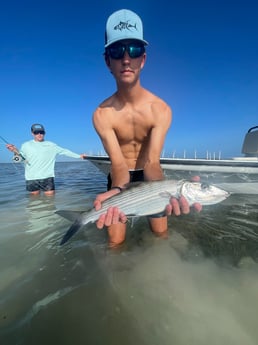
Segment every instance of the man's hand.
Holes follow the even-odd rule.
[[[178,199],[177,199],[173,197],[170,199],[170,203],[166,208],[166,215],[168,216],[173,214],[176,216],[178,216],[182,214],[189,214],[191,209],[188,202],[185,197],[182,196]],[[202,209],[202,205],[198,203],[195,203],[192,207],[196,212],[200,212]]]
[[[171,196],[170,203],[166,207],[166,215],[168,216],[173,215],[178,216],[182,214],[186,214],[190,213],[192,207],[196,212],[200,212],[202,209],[202,205],[196,202],[191,208],[185,197],[183,195],[178,199]],[[105,226],[109,226],[113,224],[117,224],[121,222],[125,224],[127,222],[127,218],[125,214],[121,211],[120,211],[118,207],[110,207],[107,212],[101,215],[96,223],[97,228],[101,229]],[[117,189],[113,189],[104,193],[98,194],[94,202],[94,206],[96,211],[101,209],[102,202],[111,197],[121,192]],[[199,182],[200,180],[199,176],[195,176],[190,180],[194,182]]]
[[[113,224],[117,224],[120,222],[125,223],[127,222],[127,218],[125,214],[118,209],[120,208],[114,207],[110,207],[107,212],[101,215],[96,223],[97,229],[101,229],[105,226],[109,226]],[[121,193],[118,189],[114,189],[98,195],[97,196],[93,204],[96,210],[96,211],[101,209],[101,206],[102,202],[117,194]]]
[[[125,214],[118,209],[120,208],[114,207],[110,207],[107,211],[107,213],[101,215],[96,223],[96,225],[98,229],[102,229],[105,226],[109,226],[113,224],[117,224],[121,222],[121,223],[125,224],[127,222],[127,218]]]
[[[6,144],[6,148],[10,151],[15,153],[18,152],[18,151],[15,145],[11,144]]]
[[[182,196],[178,199],[177,199],[173,197],[170,199],[170,203],[166,208],[166,215],[168,216],[173,214],[176,216],[178,216],[182,214],[186,214],[190,213],[191,209],[188,202],[184,196]],[[198,203],[194,203],[192,207],[196,212],[200,212],[202,209],[202,205]],[[192,183],[193,182],[198,182],[200,181],[200,177],[199,176],[195,176],[191,178]]]

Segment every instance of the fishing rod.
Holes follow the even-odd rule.
[[[13,150],[14,155],[12,159],[15,163],[22,162],[20,161],[24,161],[26,160],[24,156],[17,150],[15,150],[14,152]],[[9,144],[9,142],[0,135],[0,138],[4,143]]]

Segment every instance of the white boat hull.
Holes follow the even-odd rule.
[[[258,157],[235,157],[237,158],[224,160],[188,159],[166,158],[160,158],[161,166],[165,173],[169,173],[171,171],[179,171],[208,172],[229,173],[258,174]],[[110,167],[110,162],[109,157],[105,156],[91,155],[86,158],[105,174],[108,174]]]

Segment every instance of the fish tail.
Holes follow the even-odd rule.
[[[60,243],[60,245],[62,245],[66,243],[69,239],[83,227],[83,224],[79,221],[75,221],[68,230],[63,237]]]

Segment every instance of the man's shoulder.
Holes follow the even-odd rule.
[[[143,91],[142,98],[143,98],[149,102],[151,104],[159,106],[163,106],[169,107],[168,103],[166,101],[156,94],[146,89],[143,89],[144,93]]]
[[[172,113],[172,110],[169,104],[164,100],[158,96],[150,92],[149,91],[146,95],[148,96],[144,98],[144,102],[141,104],[145,107],[149,107],[150,111],[150,113],[158,113],[162,114],[166,113],[168,114]]]
[[[38,148],[40,147],[44,148],[42,147],[58,146],[54,142],[46,140],[42,141],[38,141],[32,140],[26,142],[22,145],[25,147],[30,147],[34,146]]]
[[[102,101],[99,105],[97,109],[99,111],[104,111],[102,112],[109,111],[113,106],[114,108],[115,103],[115,99],[114,95],[111,96]]]
[[[23,147],[34,145],[32,144],[36,141],[33,140],[29,140],[25,142],[22,144],[22,148]]]
[[[107,115],[112,113],[112,110],[114,106],[114,99],[112,95],[111,97],[110,97],[106,99],[101,103],[99,105],[94,112],[93,116],[94,118],[97,117],[107,116]]]
[[[171,120],[172,114],[172,110],[168,103],[164,100],[158,96],[152,93],[149,93],[149,97],[146,97],[146,101],[143,104],[144,107],[148,107],[146,108],[149,109],[149,114],[151,118],[156,122],[154,123],[163,123],[170,122]]]
[[[57,144],[53,142],[48,140],[45,140],[41,142],[42,144],[49,145],[57,145]]]

